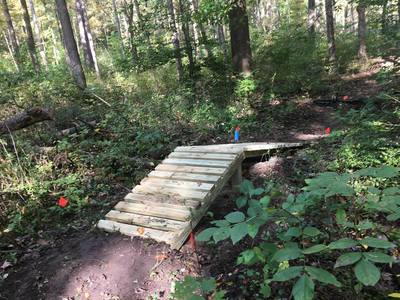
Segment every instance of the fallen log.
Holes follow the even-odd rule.
[[[6,134],[10,132],[22,129],[30,126],[34,124],[48,120],[52,120],[53,119],[51,111],[46,108],[35,107],[37,108],[32,108],[24,111],[13,116],[5,120],[0,122],[0,134]]]

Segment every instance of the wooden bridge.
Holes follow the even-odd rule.
[[[98,221],[98,227],[109,232],[119,232],[126,235],[148,238],[167,243],[173,248],[180,248],[191,232],[201,219],[224,186],[231,178],[234,184],[241,184],[241,164],[245,157],[260,156],[269,150],[273,149],[297,147],[301,146],[305,143],[239,143],[237,144],[227,144],[200,146],[188,146],[178,147],[165,159],[138,185],[106,215],[104,220]]]

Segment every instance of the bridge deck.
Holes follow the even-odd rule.
[[[258,156],[271,149],[298,147],[305,143],[239,143],[237,144],[227,144],[200,146],[188,146],[178,147],[151,172],[136,187],[105,216],[105,220],[99,220],[97,227],[109,232],[119,232],[126,235],[143,237],[170,244],[172,248],[180,248],[190,233],[201,219],[224,186],[240,168],[244,157]]]

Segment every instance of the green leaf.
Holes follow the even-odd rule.
[[[328,247],[326,245],[320,244],[318,244],[313,246],[302,250],[303,254],[312,254],[320,252],[327,249]]]
[[[386,217],[387,220],[390,221],[398,221],[396,220],[400,219],[400,212],[396,212],[396,213],[391,214]]]
[[[247,203],[247,198],[243,196],[239,197],[235,200],[235,202],[237,207],[240,208],[244,207]]]
[[[382,263],[392,263],[394,262],[394,258],[393,257],[383,253],[379,252],[364,252],[363,255],[366,259],[373,262]]]
[[[297,227],[292,227],[288,229],[284,235],[287,237],[299,237],[301,234],[301,229]]]
[[[202,280],[201,279],[200,284],[201,290],[205,293],[209,293],[215,289],[216,287],[216,282],[214,278],[206,278]]]
[[[267,196],[262,197],[259,202],[260,202],[260,204],[264,206],[268,206],[270,202],[271,198],[270,197],[266,195]]]
[[[236,212],[232,212],[225,216],[225,219],[231,223],[236,223],[243,222],[245,220],[245,216],[242,212],[238,211],[234,211]]]
[[[328,245],[329,248],[333,250],[336,249],[344,249],[353,247],[357,245],[357,242],[351,239],[347,238],[343,238],[336,241],[332,242]]]
[[[254,188],[254,186],[252,182],[246,179],[246,180],[243,181],[240,187],[240,192],[246,195],[250,195],[251,190],[255,189]]]
[[[248,228],[246,223],[238,223],[240,224],[236,224],[231,228],[230,232],[230,236],[233,244],[235,244],[242,239],[248,234]]]
[[[217,228],[213,227],[203,230],[200,234],[197,235],[196,240],[199,241],[209,241],[215,232]]]
[[[379,281],[380,277],[380,270],[372,263],[364,259],[362,259],[356,265],[354,270],[356,277],[363,285],[368,286],[373,286]]]
[[[308,226],[309,227],[305,227],[303,231],[303,234],[307,236],[313,237],[317,236],[321,234],[321,231],[318,229],[317,228]]]
[[[268,284],[263,283],[262,285],[261,283],[260,293],[261,293],[263,297],[267,298],[270,297],[271,293],[271,289]]]
[[[225,227],[220,227],[222,228],[217,228],[213,235],[213,240],[214,238],[215,243],[217,243],[222,240],[226,239],[230,236],[230,232],[229,228]]]
[[[345,224],[347,220],[347,216],[345,210],[343,209],[338,209],[336,212],[336,220],[337,224],[341,225]]]
[[[264,189],[262,188],[257,188],[250,191],[250,196],[256,196],[261,195],[264,191]]]
[[[259,228],[260,227],[256,224],[247,224],[248,228],[248,233],[250,237],[254,239],[258,232]]]
[[[366,230],[374,228],[374,223],[368,220],[363,220],[356,226],[358,230]]]
[[[400,293],[394,292],[396,293],[392,293],[388,295],[389,297],[396,298],[400,298]]]
[[[218,227],[225,227],[230,226],[230,224],[227,220],[223,219],[221,220],[217,220],[211,221],[211,225],[212,224]]]
[[[279,262],[296,259],[302,256],[302,253],[299,248],[293,247],[289,247],[291,248],[284,248],[277,251],[271,259]]]
[[[306,275],[302,275],[293,287],[292,292],[292,294],[295,300],[312,300],[314,296],[314,290],[315,286],[312,280],[309,276]]]
[[[285,269],[277,272],[278,273],[275,273],[272,279],[274,281],[287,281],[299,276],[303,270],[304,267],[302,266],[293,266]]]
[[[377,238],[369,237],[363,238],[360,242],[361,245],[367,246],[375,248],[380,248],[384,249],[393,248],[396,246],[394,244],[388,241],[379,239]]]
[[[353,264],[360,260],[362,258],[362,254],[359,252],[349,252],[351,253],[346,253],[340,256],[336,261],[334,268],[336,268]]]
[[[312,267],[310,266],[306,266],[305,269],[306,272],[313,278],[319,281],[324,283],[331,284],[337,287],[341,287],[341,283],[337,280],[335,276],[329,272],[323,269],[319,268]]]

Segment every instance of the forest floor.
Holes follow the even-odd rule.
[[[245,240],[234,246],[228,241],[219,242],[214,248],[204,244],[198,244],[195,251],[188,242],[180,251],[171,250],[167,245],[147,240],[102,232],[95,229],[94,224],[80,220],[76,225],[39,233],[40,238],[34,240],[28,236],[19,238],[14,245],[10,245],[10,250],[18,248],[18,262],[14,265],[4,264],[0,266],[0,275],[4,279],[0,292],[0,299],[136,299],[168,299],[171,289],[171,282],[182,279],[186,275],[214,276],[218,281],[223,278],[225,283],[230,283],[233,291],[243,284],[238,281],[235,259],[240,252],[247,247]],[[337,109],[347,109],[347,107],[316,106],[312,101],[295,101],[295,109],[282,120],[273,124],[268,136],[262,132],[258,132],[252,136],[243,137],[243,141],[270,141],[317,140],[325,135],[325,128],[329,127],[334,131],[339,125],[339,121],[335,119],[334,114]],[[300,169],[310,167],[301,156],[301,150],[277,152],[271,157],[244,162],[244,176],[258,185],[267,178],[274,177],[288,186],[295,185],[296,172]],[[374,74],[373,70],[342,78],[341,89],[345,95],[355,98],[368,97],[379,92],[380,86],[370,78]],[[235,194],[228,186],[219,196],[210,210],[217,220],[233,210]],[[197,227],[197,233],[207,227],[212,219],[208,214]],[[110,206],[123,197],[126,191],[118,191],[110,200]],[[269,114],[268,106],[257,118],[261,120]],[[253,299],[241,292],[243,299]],[[274,105],[286,105],[278,102]]]

